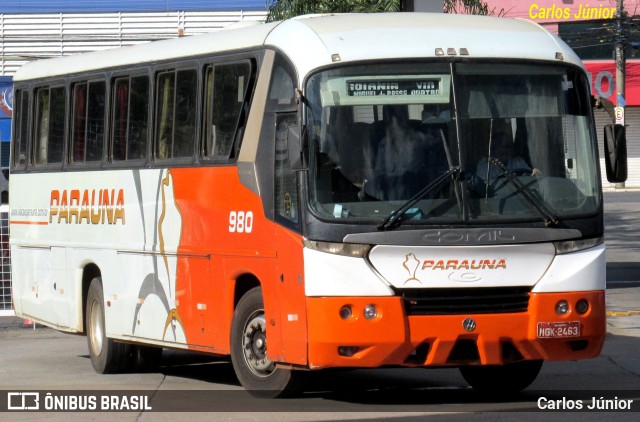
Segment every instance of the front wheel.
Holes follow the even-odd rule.
[[[536,378],[540,371],[543,363],[543,360],[529,360],[503,365],[473,366],[464,366],[459,368],[462,376],[474,389],[480,392],[491,394],[502,393],[514,393],[522,390],[529,386]]]
[[[269,398],[282,397],[292,394],[295,390],[295,382],[298,375],[291,370],[277,367],[267,356],[267,343],[266,322],[262,295],[260,287],[256,287],[246,293],[239,302],[233,316],[231,336],[231,358],[234,370],[242,386],[255,396]]]

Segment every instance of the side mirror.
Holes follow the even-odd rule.
[[[300,126],[295,125],[288,128],[287,138],[287,142],[289,165],[292,171],[297,171],[306,170],[308,167],[306,156],[307,137],[305,127],[301,128]]]
[[[625,126],[617,124],[608,124],[604,128],[605,167],[606,167],[607,180],[612,183],[621,183],[627,180],[627,160],[626,131]]]

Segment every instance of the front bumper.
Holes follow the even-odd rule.
[[[309,326],[308,361],[312,369],[336,367],[425,366],[498,365],[523,360],[572,360],[594,358],[600,354],[606,333],[605,291],[563,293],[531,293],[527,311],[514,313],[407,316],[402,297],[307,297],[307,305]],[[578,323],[580,328],[579,336],[559,338],[538,338],[538,322],[552,323],[565,322]],[[370,304],[376,305],[379,314],[370,321],[363,317],[363,309]],[[556,305],[561,299],[570,303],[571,311],[561,316],[556,314]],[[581,316],[574,309],[577,301],[583,299],[589,302],[589,310]],[[345,305],[349,305],[353,312],[351,317],[343,320],[338,311]],[[475,330],[469,331],[463,327],[463,321],[471,317],[475,323]]]

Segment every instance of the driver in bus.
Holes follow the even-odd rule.
[[[415,193],[415,184],[424,185],[425,180],[418,180],[425,169],[425,158],[431,145],[438,141],[434,137],[424,133],[410,126],[407,105],[388,105],[383,107],[383,118],[385,122],[385,135],[379,143],[376,162],[374,168],[374,178],[369,181],[375,190],[374,196],[386,200],[407,199]]]
[[[516,173],[522,175],[538,176],[542,174],[539,169],[533,168],[521,157],[517,155],[513,155],[513,147],[514,143],[512,138],[506,132],[499,132],[494,135],[490,145],[489,157],[495,158],[501,162],[509,173]],[[500,174],[499,169],[494,166],[489,164],[487,157],[482,157],[479,161],[476,168],[476,176],[486,183],[492,184]]]

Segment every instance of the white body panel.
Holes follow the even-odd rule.
[[[388,296],[394,294],[391,286],[398,288],[450,288],[528,286],[536,293],[605,290],[605,272],[606,264],[604,244],[590,249],[563,255],[555,255],[555,247],[550,243],[539,244],[466,247],[424,247],[378,246],[373,248],[369,255],[370,266],[365,258],[353,258],[305,249],[305,292],[307,296]]]
[[[121,170],[84,173],[71,184],[66,173],[14,175],[14,180],[31,194],[27,195],[14,195],[12,199],[12,257],[14,261],[14,277],[16,312],[68,331],[82,332],[82,273],[87,264],[95,264],[102,272],[107,333],[110,337],[123,338],[130,336],[144,337],[154,342],[179,346],[185,343],[184,329],[170,316],[176,307],[176,274],[177,250],[180,240],[181,217],[173,196],[173,185],[170,172],[163,169],[137,171]],[[102,191],[107,189],[110,205],[100,205]],[[73,188],[64,190],[61,186]]]
[[[368,256],[372,265],[389,283],[398,288],[444,287],[483,287],[506,286],[532,286],[541,278],[553,260],[555,249],[551,243],[536,244],[463,247],[428,247],[378,246],[373,248]]]
[[[565,61],[582,66],[580,60],[565,43],[532,21],[463,15],[410,13],[394,14],[338,15],[317,18],[303,17],[285,21],[270,33],[265,43],[279,48],[293,58],[301,77],[322,66],[332,64],[332,55],[338,54],[341,62],[395,58],[424,58],[435,57],[436,48],[444,49],[455,48],[458,55],[461,48],[467,48],[470,58],[499,58],[545,60],[555,60],[555,52],[562,52]]]
[[[309,296],[392,296],[394,291],[373,272],[364,259],[330,254],[304,248],[305,294]]]
[[[601,245],[582,251],[556,256],[551,265],[542,278],[534,287],[533,292],[560,292],[583,291],[605,290],[606,286],[606,246],[602,243]]]

